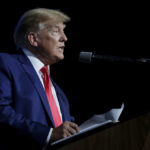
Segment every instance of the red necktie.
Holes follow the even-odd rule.
[[[52,96],[51,84],[49,76],[48,69],[45,65],[44,67],[42,67],[40,71],[43,73],[44,79],[43,78],[44,82],[44,85],[45,89],[49,104],[52,114],[55,126],[56,127],[60,126],[62,123],[62,121],[57,107],[54,99],[53,94]]]

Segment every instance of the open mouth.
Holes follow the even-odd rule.
[[[62,46],[57,49],[62,52],[64,51],[64,46]]]

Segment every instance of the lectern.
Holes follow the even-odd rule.
[[[119,122],[115,124],[111,123],[98,128],[83,134],[74,137],[65,141],[63,141],[59,143],[48,148],[48,149],[65,150],[150,150],[150,112],[146,112],[148,113],[140,114],[140,115],[125,121]]]

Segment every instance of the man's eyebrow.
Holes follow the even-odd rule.
[[[57,25],[52,26],[55,28],[56,27],[57,28],[61,28],[59,27],[61,26]],[[64,23],[63,28],[63,29],[67,27],[66,26]]]

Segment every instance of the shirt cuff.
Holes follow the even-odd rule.
[[[50,128],[50,130],[47,137],[46,142],[46,144],[42,150],[46,150],[49,143],[50,139],[53,129],[54,128]]]

